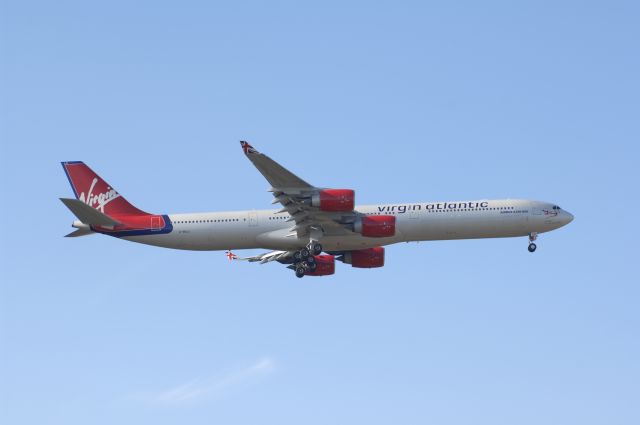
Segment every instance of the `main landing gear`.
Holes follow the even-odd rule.
[[[306,247],[295,252],[293,256],[296,277],[301,278],[308,272],[312,272],[316,270],[317,266],[316,260],[314,256],[322,253],[323,249],[322,245],[320,243],[312,241]]]
[[[310,253],[308,249],[304,248],[298,251],[297,251],[293,254],[293,258],[295,263],[300,263],[304,261],[309,257]]]
[[[315,256],[315,255],[319,255],[322,253],[323,249],[322,245],[318,242],[311,242],[307,247],[308,250]]]
[[[537,233],[534,232],[529,234],[529,239],[530,243],[528,247],[528,251],[532,253],[536,251],[537,247],[537,246],[534,242],[537,238]]]

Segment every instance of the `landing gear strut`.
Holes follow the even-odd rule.
[[[534,232],[529,234],[529,239],[530,243],[528,247],[528,251],[532,253],[536,251],[537,247],[537,246],[534,242],[537,238],[537,233]]]
[[[323,249],[322,245],[319,242],[311,241],[307,247],[307,248],[312,254],[313,255],[318,255],[322,253]]]

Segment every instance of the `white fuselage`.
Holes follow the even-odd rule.
[[[396,219],[396,233],[394,237],[374,238],[351,234],[344,236],[324,236],[321,241],[325,251],[348,251],[388,245],[400,242],[463,239],[515,237],[551,231],[567,224],[573,219],[572,215],[550,203],[537,201],[509,200],[496,200],[414,203],[356,206],[355,211],[365,214],[395,215]],[[173,228],[169,233],[138,236],[124,236],[123,239],[156,246],[188,250],[264,249],[283,250],[297,249],[305,246],[310,240],[298,237],[291,230],[295,223],[287,221],[290,217],[288,213],[278,213],[274,210],[246,211],[175,214],[168,215]]]

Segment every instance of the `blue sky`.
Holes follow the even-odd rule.
[[[0,309],[0,422],[15,424],[256,424],[396,423],[411,424],[636,424],[640,422],[640,318],[636,244],[640,79],[640,11],[636,2],[316,2],[4,2],[0,3],[0,119],[2,214]],[[65,240],[73,217],[57,199],[73,194],[58,161],[83,159],[141,209],[160,213],[265,208],[271,204],[267,184],[240,151],[240,139],[246,139],[314,185],[355,188],[360,203],[518,197],[554,201],[577,216],[571,225],[540,237],[536,254],[527,253],[527,238],[406,244],[388,247],[386,268],[359,271],[340,264],[334,277],[298,280],[282,266],[228,263],[222,252],[180,252],[133,244],[101,236]]]

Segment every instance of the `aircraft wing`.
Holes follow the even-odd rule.
[[[313,206],[311,200],[313,196],[318,194],[323,188],[316,187],[303,180],[264,154],[260,153],[245,141],[240,141],[244,153],[270,184],[274,199],[272,203],[280,203],[283,207],[279,212],[288,212],[292,218],[288,220],[296,223],[290,230],[300,238],[307,236],[311,239],[318,240],[324,235],[334,235],[347,236],[354,233],[349,229],[349,224],[354,222],[357,216],[357,212],[328,212],[320,210],[317,206]]]
[[[291,259],[293,255],[293,251],[272,251],[249,257],[240,257],[230,251],[226,251],[226,255],[229,260],[245,261],[254,262],[259,262],[262,264],[273,261],[277,261],[282,260],[283,262],[287,262],[287,260]]]
[[[291,172],[267,156],[254,149],[250,144],[245,141],[240,141],[241,145],[244,152],[248,158],[274,188],[288,188],[294,190],[311,190],[315,189],[314,187]]]

